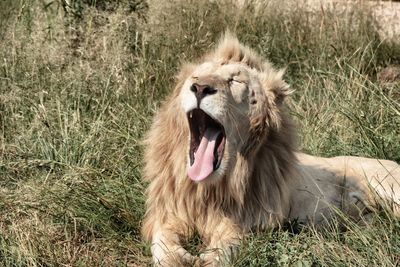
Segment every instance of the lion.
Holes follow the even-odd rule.
[[[297,151],[295,143],[295,129],[283,106],[284,99],[292,92],[283,78],[284,70],[277,70],[250,48],[240,43],[233,34],[225,34],[214,51],[202,57],[198,63],[185,64],[178,75],[175,88],[159,110],[146,138],[144,177],[149,183],[147,191],[147,209],[143,223],[142,232],[145,239],[150,242],[153,261],[158,266],[202,265],[211,266],[220,266],[232,259],[237,253],[240,242],[246,233],[279,227],[285,223],[295,220],[300,223],[321,226],[332,220],[340,210],[356,221],[364,221],[363,217],[374,212],[381,204],[389,204],[395,214],[399,216],[400,194],[400,166],[392,161],[346,156],[327,158],[311,156]],[[182,246],[196,232],[207,247],[198,257],[193,256]]]

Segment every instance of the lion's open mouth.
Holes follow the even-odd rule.
[[[221,163],[224,151],[226,138],[224,128],[221,124],[212,118],[201,109],[194,109],[188,113],[188,118],[190,130],[190,147],[189,151],[190,165],[188,172],[190,178],[195,181],[200,181],[206,178],[214,171],[218,169]]]

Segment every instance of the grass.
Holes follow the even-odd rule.
[[[379,71],[389,65],[400,64],[400,48],[398,44],[383,43],[375,32],[367,10],[356,10],[341,19],[327,11],[312,15],[298,6],[286,10],[273,2],[256,7],[250,3],[240,10],[225,1],[150,1],[149,5],[141,1],[95,1],[75,0],[72,7],[63,7],[63,1],[6,0],[0,2],[0,167],[0,266],[145,266],[150,264],[149,246],[140,239],[140,224],[143,216],[146,184],[141,180],[142,150],[141,140],[159,104],[173,86],[173,77],[182,61],[193,60],[213,46],[225,29],[230,28],[245,43],[253,47],[276,66],[287,68],[286,79],[295,91],[286,104],[299,127],[299,147],[312,154],[327,156],[349,154],[390,159],[400,162],[400,82],[382,83],[376,78]],[[384,211],[376,216],[372,227],[360,227],[349,222],[347,232],[339,231],[334,222],[327,230],[306,229],[296,236],[286,231],[272,231],[247,237],[234,266],[400,266],[400,222]]]

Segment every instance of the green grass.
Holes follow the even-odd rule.
[[[348,16],[340,19],[330,12],[312,15],[297,7],[286,13],[271,1],[266,7],[249,5],[240,10],[227,2],[195,1],[152,1],[150,6],[141,1],[70,1],[76,4],[65,13],[60,1],[8,0],[0,2],[0,156],[0,266],[145,266],[150,264],[150,250],[140,237],[140,224],[143,217],[146,185],[141,179],[143,145],[141,141],[160,103],[172,88],[174,75],[183,61],[192,60],[210,49],[227,28],[235,32],[243,42],[253,47],[276,66],[287,68],[286,79],[295,91],[287,103],[289,110],[299,127],[299,148],[313,154],[327,156],[348,154],[383,158],[400,161],[400,82],[382,84],[377,79],[377,73],[386,66],[400,63],[400,45],[382,43],[374,30],[367,10],[356,10]],[[372,227],[360,227],[348,222],[348,230],[342,233],[334,223],[330,228],[322,231],[306,229],[295,236],[283,230],[248,236],[235,266],[393,266],[400,265],[400,222],[383,211],[375,220]]]

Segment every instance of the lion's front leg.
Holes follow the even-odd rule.
[[[182,266],[192,266],[194,263],[196,258],[183,248],[180,242],[182,236],[186,236],[188,233],[184,230],[183,226],[173,225],[173,226],[165,224],[164,225],[156,224],[153,230],[151,249],[154,264],[157,266],[169,267]]]
[[[224,266],[229,265],[232,261],[237,255],[239,251],[239,245],[243,234],[240,230],[230,219],[226,218],[221,219],[214,219],[214,221],[218,223],[214,224],[212,223],[208,225],[204,232],[205,238],[209,240],[209,243],[206,249],[200,256],[201,265],[209,267],[220,266]]]

